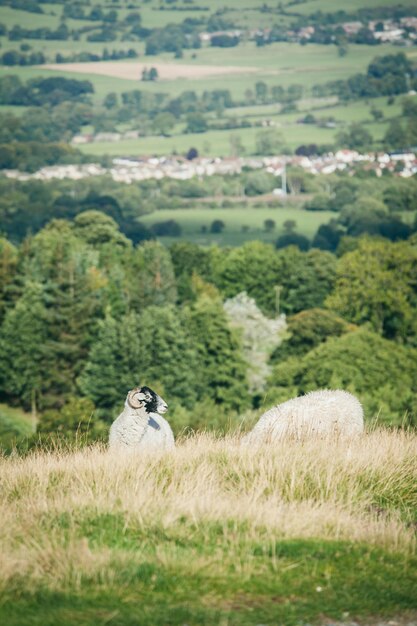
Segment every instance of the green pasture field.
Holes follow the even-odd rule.
[[[174,135],[169,137],[159,136],[142,137],[134,140],[124,140],[117,142],[106,142],[92,143],[79,146],[81,151],[94,157],[103,155],[118,156],[158,155],[175,153],[184,154],[190,147],[194,147],[204,156],[233,156],[233,149],[232,138],[239,138],[246,154],[254,154],[257,135],[263,131],[276,132],[283,136],[285,145],[294,150],[303,143],[330,144],[334,142],[336,134],[341,130],[341,126],[334,128],[320,128],[314,125],[293,123],[282,121],[277,116],[277,126],[267,128],[257,127],[228,130],[213,130],[202,133],[194,133]],[[380,122],[367,123],[366,127],[376,142],[382,140],[387,128],[388,120]]]
[[[208,2],[203,1],[198,3],[204,6],[210,6],[210,11],[183,11],[164,9],[163,11],[159,10],[154,10],[154,6],[160,6],[155,3],[150,3],[146,5],[141,4],[139,11],[142,17],[142,25],[147,28],[161,28],[170,23],[180,23],[186,19],[204,18],[208,18],[213,12],[211,8],[212,2],[209,0]],[[117,12],[122,16],[135,10],[129,10],[125,9]]]
[[[335,46],[331,45],[311,44],[304,46],[297,43],[279,42],[267,46],[259,47],[252,41],[246,41],[233,48],[205,47],[195,51],[185,51],[184,58],[172,62],[189,63],[187,57],[193,53],[197,53],[195,64],[246,66],[255,66],[266,70],[270,70],[285,74],[312,74],[337,71],[340,78],[351,75],[365,69],[368,63],[377,55],[397,53],[399,48],[386,43],[378,46],[350,45],[347,56],[340,57]],[[159,60],[172,61],[172,54],[165,53],[158,56]]]
[[[81,151],[94,157],[103,155],[118,156],[159,155],[176,153],[183,154],[191,147],[195,147],[204,156],[231,156],[233,151],[231,137],[239,137],[247,154],[253,154],[255,150],[256,135],[263,129],[259,128],[248,128],[246,129],[224,130],[215,130],[204,133],[184,134],[169,137],[157,136],[150,136],[132,140],[124,140],[117,142],[106,142],[92,143],[79,146]],[[290,127],[279,127],[275,129],[282,134],[288,146],[293,149],[304,143],[319,143],[323,144],[332,143],[337,129],[321,129],[313,126],[301,125],[294,125]]]
[[[45,12],[41,14],[11,8],[3,6],[0,9],[0,22],[4,24],[10,29],[15,25],[19,25],[23,28],[28,28],[32,29],[46,27],[54,29],[59,26],[63,8],[60,3],[55,5],[40,5]],[[97,22],[85,20],[77,20],[66,17],[66,23],[69,29],[80,28],[87,26],[97,25]],[[58,46],[62,42],[56,41],[54,45]],[[36,43],[39,40],[30,40]],[[56,15],[51,14],[52,12]]]
[[[403,97],[398,95],[393,104],[389,105],[386,97],[362,100],[346,103],[338,103],[329,99],[305,100],[298,103],[298,111],[286,114],[280,114],[280,104],[230,108],[223,111],[223,118],[229,118],[240,117],[255,122],[261,119],[273,119],[283,125],[296,123],[298,119],[302,118],[307,112],[311,112],[317,119],[332,117],[337,121],[349,123],[358,122],[374,122],[371,112],[374,108],[382,112],[384,116],[382,121],[390,120],[401,115]]]
[[[278,25],[282,27],[289,27],[292,19],[291,17],[277,13],[272,15],[266,12],[264,13],[255,9],[253,3],[251,8],[249,8],[243,11],[234,13],[228,11],[225,15],[227,19],[228,16],[238,28],[249,29],[254,27],[261,28],[267,28],[271,26],[271,20],[274,25]]]
[[[182,238],[161,237],[160,241],[168,244],[179,239],[184,239],[203,245],[237,246],[252,240],[259,240],[269,243],[275,243],[276,239],[284,233],[283,224],[286,220],[296,220],[296,233],[304,235],[311,239],[320,225],[329,221],[335,214],[329,211],[316,212],[306,211],[294,205],[271,208],[240,207],[226,208],[195,208],[157,211],[140,218],[140,221],[148,226],[172,219],[182,226]],[[209,229],[212,222],[218,219],[225,223],[225,230],[219,234],[202,233],[201,229],[204,225]],[[276,227],[272,233],[265,232],[263,224],[266,219],[271,219],[275,221]],[[248,227],[248,232],[242,232],[242,226]]]
[[[388,104],[388,97],[383,97],[340,104],[334,106],[319,108],[312,113],[318,118],[332,116],[337,120],[343,121],[348,123],[364,121],[374,121],[370,110],[376,109],[382,112],[384,116],[383,120],[389,120],[398,117],[402,112],[402,96],[397,96],[393,104]]]

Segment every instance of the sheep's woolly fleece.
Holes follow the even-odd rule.
[[[279,405],[272,408],[262,415],[253,429],[243,438],[243,442],[252,444],[275,440],[290,436],[297,438],[302,438],[306,436],[335,436],[349,438],[362,434],[364,426],[362,406],[357,398],[348,392],[340,390],[320,390],[311,392],[303,396],[291,399]]]

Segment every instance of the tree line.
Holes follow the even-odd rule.
[[[197,210],[201,205],[201,199],[205,197],[205,206],[215,208],[219,206],[216,196],[221,196],[221,207],[234,207],[232,200],[238,197],[242,207],[251,198],[268,194],[281,182],[280,178],[261,170],[249,170],[236,175],[222,176],[218,175],[197,179],[178,181],[167,178],[158,181],[151,179],[127,185],[113,181],[109,176],[92,177],[79,180],[76,185],[70,180],[43,182],[35,180],[23,181],[0,179],[0,218],[3,233],[14,242],[20,242],[30,233],[34,234],[54,218],[73,219],[79,212],[97,209],[114,219],[123,233],[135,243],[158,236],[181,236],[181,229],[176,220],[175,209],[184,208]],[[310,246],[332,251],[337,249],[342,238],[359,236],[365,234],[382,236],[393,241],[408,239],[417,229],[417,221],[414,214],[417,198],[417,183],[415,178],[404,179],[389,173],[380,178],[358,167],[354,177],[344,174],[314,176],[297,167],[288,167],[287,172],[287,188],[289,193],[305,194],[306,199],[301,206],[308,211],[331,211],[335,214],[328,223],[320,226],[311,240],[291,229],[281,235],[277,241],[278,248],[293,244],[307,250]],[[76,155],[65,145],[46,144],[46,148],[58,151],[51,155],[51,160],[58,158],[73,162]],[[141,216],[155,212],[155,225],[151,230],[141,222]],[[157,211],[172,209],[172,217],[165,223],[158,220]],[[7,152],[29,145],[16,143],[5,146],[4,153],[7,159]],[[262,199],[262,206],[281,207],[279,199],[267,201]],[[222,223],[220,229],[211,232],[220,232],[226,224]],[[38,159],[46,159],[43,152]],[[214,214],[212,228],[217,221]]]
[[[371,98],[381,96],[391,96],[406,93],[417,86],[417,80],[413,65],[403,52],[376,57],[368,66],[366,74],[359,73],[345,80],[330,81],[325,85],[320,85],[313,89],[314,95],[336,95],[343,101],[362,98]]]
[[[169,249],[152,240],[136,246],[121,233],[113,218],[91,210],[80,213],[72,220],[52,220],[34,236],[29,236],[17,247],[3,237],[0,242],[0,401],[32,411],[37,422],[38,434],[57,433],[70,438],[86,430],[93,439],[105,435],[109,423],[120,409],[125,393],[132,385],[145,382],[165,396],[171,405],[173,428],[226,428],[227,423],[238,423],[238,415],[265,402],[269,404],[318,387],[342,387],[359,394],[369,418],[379,412],[386,424],[416,423],[417,339],[417,282],[417,237],[396,244],[379,237],[352,238],[345,245],[343,238],[336,253],[315,249],[304,252],[293,246],[280,250],[256,240],[234,249],[204,248],[181,240]],[[269,359],[270,375],[256,391],[249,391],[248,377],[251,364],[247,359],[241,334],[226,313],[224,301],[246,291],[266,320],[285,312],[289,330]]]

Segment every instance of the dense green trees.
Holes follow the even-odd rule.
[[[197,112],[195,113],[189,113],[187,116],[187,123],[186,132],[191,133],[201,133],[206,131],[208,127],[207,121],[203,114]]]
[[[45,166],[60,164],[65,164],[69,162],[76,164],[86,161],[85,157],[80,152],[69,145],[64,143],[48,143],[29,141],[22,143],[0,143],[0,169],[17,169],[30,172],[35,171]],[[7,123],[8,116],[0,116],[0,121]]]
[[[392,54],[376,57],[368,66],[366,74],[357,74],[351,77],[347,80],[338,80],[327,84],[328,92],[336,94],[342,99],[346,100],[355,98],[374,97],[385,95],[394,95],[408,92],[410,87],[409,81],[413,74],[411,63],[403,52]],[[369,41],[364,41],[361,43],[372,43]]]
[[[74,230],[76,235],[92,246],[100,246],[107,244],[112,247],[131,248],[131,242],[120,232],[116,223],[111,217],[99,211],[90,210],[80,213],[74,220]]]
[[[387,424],[400,424],[404,420],[413,420],[412,413],[414,398],[417,391],[417,353],[415,349],[395,344],[366,329],[361,329],[338,337],[330,338],[309,352],[302,358],[294,357],[277,365],[270,380],[270,390],[271,398],[279,399],[321,388],[342,388],[357,394],[362,402],[367,416],[377,416]]]
[[[25,110],[20,117],[6,113],[1,115],[0,139],[1,143],[24,142],[32,142],[36,145],[42,143],[62,143],[70,140],[72,136],[78,132],[83,125],[90,124],[92,120],[92,110],[89,104],[62,102],[51,109],[47,107],[38,107]],[[64,145],[61,150],[65,150],[72,158],[77,153],[68,145]],[[49,163],[47,156],[41,162],[36,164],[35,169]],[[78,162],[73,158],[70,162]],[[22,169],[29,169],[22,165]],[[20,146],[16,146],[14,149],[21,148]]]
[[[411,179],[404,179],[398,178],[391,182],[391,184],[384,189],[383,198],[385,204],[391,212],[413,211],[417,205],[417,185],[415,180]]]
[[[360,124],[353,122],[347,131],[342,131],[338,133],[337,138],[338,143],[340,146],[358,150],[367,151],[372,144],[373,140],[372,136],[366,128]]]
[[[93,345],[87,362],[78,382],[82,392],[92,399],[96,407],[110,412],[113,407],[122,403],[124,394],[131,388],[139,383],[139,364],[140,346],[135,315],[131,315],[124,318],[122,323],[109,315],[101,322],[97,342]]]
[[[321,305],[334,284],[336,260],[330,253],[314,250],[304,253],[293,246],[275,253],[272,246],[258,242],[250,242],[223,255],[214,262],[213,281],[226,297],[232,297],[244,290],[255,299],[263,311],[272,314],[281,310],[287,313],[292,313],[303,309]]]
[[[153,125],[155,130],[164,136],[168,136],[170,131],[172,130],[175,124],[175,117],[169,112],[162,112],[155,116],[153,121]]]
[[[336,251],[342,238],[346,235],[350,237],[358,237],[362,235],[380,236],[393,241],[398,241],[408,239],[414,230],[408,218],[400,214],[414,209],[417,195],[417,186],[414,178],[403,178],[386,176],[379,179],[370,179],[366,176],[359,182],[358,178],[337,177],[335,184],[329,183],[328,188],[329,192],[324,196],[320,194],[304,204],[304,208],[311,210],[321,210],[325,208],[335,211],[336,215],[328,223],[320,226],[313,240],[312,245],[325,250]]]
[[[391,150],[402,149],[409,144],[406,132],[399,120],[392,120],[384,136],[384,141],[387,148]]]
[[[243,356],[242,348],[237,333],[230,329],[221,301],[203,294],[185,313],[186,322],[198,355],[198,365],[200,369],[202,386],[201,397],[218,404],[239,410],[245,408],[249,405],[249,395],[247,377],[247,368]]]
[[[311,309],[306,309],[288,318],[288,329],[287,338],[279,348],[274,352],[274,360],[280,361],[292,356],[299,356],[305,354],[330,337],[340,336],[344,333],[354,331],[357,327],[349,323],[332,311],[321,308],[313,308]]]
[[[44,296],[44,287],[38,283],[28,283],[23,294],[15,306],[7,312],[0,333],[0,387],[2,400],[17,404],[27,409],[32,408],[35,412],[38,405],[43,406],[43,395],[47,392],[51,382],[51,369],[48,365],[47,343],[48,337],[48,319]]]
[[[159,390],[161,394],[169,397],[171,403],[175,401],[188,409],[193,406],[201,389],[199,364],[197,358],[197,354],[185,325],[173,306],[162,307],[150,306],[139,315],[131,313],[118,319],[109,316],[102,322],[99,334],[79,381],[80,389],[92,399],[103,415],[110,419],[113,410],[119,409],[127,391],[135,385],[146,384]]]
[[[132,281],[131,285],[132,291],[132,301],[139,309],[153,304],[162,306],[175,303],[177,299],[177,291],[174,271],[170,255],[167,249],[157,242],[145,242],[142,247],[135,249],[132,259]]]
[[[294,247],[279,252],[280,266],[280,284],[282,288],[280,295],[282,311],[286,313],[295,313],[304,309],[322,306],[326,297],[331,291],[334,285],[336,270],[336,261],[334,256],[328,252],[313,249],[305,253]]]
[[[250,196],[255,196],[272,192],[272,191],[277,185],[276,177],[275,176],[264,171],[253,171],[247,173],[244,178],[244,187],[245,195]]]
[[[213,278],[215,283],[226,297],[232,297],[245,290],[250,296],[254,297],[263,311],[271,313],[275,311],[275,294],[274,287],[280,284],[279,267],[279,259],[272,246],[254,241],[237,248],[232,249],[219,257],[214,263]]]
[[[187,241],[181,241],[172,245],[170,251],[175,273],[178,291],[178,295],[180,302],[194,301],[196,297],[196,293],[193,284],[193,276],[197,275],[203,279],[212,282],[213,259],[218,251],[216,248],[209,250]]]
[[[80,389],[95,402],[96,406],[107,411],[106,415],[119,406],[124,393],[133,385],[144,384],[157,388],[170,399],[171,403],[192,409],[198,399],[208,398],[216,404],[225,404],[231,408],[240,408],[249,402],[246,380],[246,368],[238,339],[229,328],[221,302],[202,296],[196,303],[179,314],[174,306],[149,306],[139,315],[132,313],[119,319],[108,317],[102,322],[99,334],[79,381]]]
[[[334,292],[327,298],[326,304],[352,322],[360,324],[368,321],[376,331],[388,338],[397,338],[405,341],[411,337],[416,341],[417,329],[417,319],[415,314],[417,303],[417,249],[407,243],[390,243],[384,240],[376,241],[364,239],[359,241],[357,249],[342,256],[338,263],[336,280]]]
[[[73,101],[82,102],[84,97],[94,93],[94,88],[91,82],[87,80],[68,79],[63,77],[37,78],[29,80],[24,85],[16,74],[15,75],[5,76],[0,79],[0,104],[30,106],[41,106],[45,104],[50,104],[54,106],[64,101],[72,100]]]
[[[276,240],[276,247],[279,249],[285,248],[290,246],[294,246],[303,251],[307,251],[310,246],[310,242],[308,238],[303,235],[299,234],[295,232],[286,232]]]
[[[8,240],[3,237],[0,237],[0,324],[2,320],[10,297],[8,291],[9,287],[13,282],[17,268],[18,258],[18,252],[15,246],[12,245]]]

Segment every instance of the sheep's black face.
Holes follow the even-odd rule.
[[[161,397],[148,387],[145,386],[141,388],[141,391],[145,397],[143,403],[147,413],[155,413],[162,414],[166,412],[168,407],[166,403]]]

